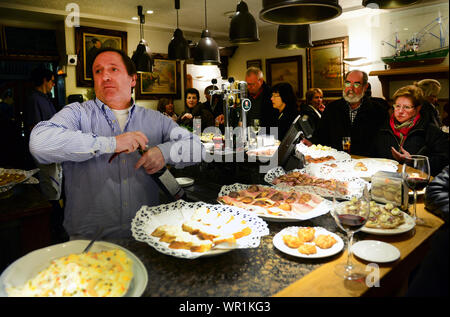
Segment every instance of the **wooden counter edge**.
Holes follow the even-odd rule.
[[[347,253],[345,250],[340,257],[323,265],[274,295],[274,297],[355,297],[364,296],[371,289],[365,285],[365,281],[345,281],[334,273],[334,266],[339,263],[346,261]],[[415,246],[411,246],[410,239],[397,242],[390,242],[402,251],[400,260],[395,262],[390,265],[380,265],[380,284],[383,283],[383,278],[393,272],[403,271],[400,269],[407,263],[414,263],[418,264],[421,260],[412,259],[415,255],[415,250],[421,248],[444,223],[441,219],[430,213],[425,211],[421,208],[420,213],[418,209],[418,215],[425,218],[433,227],[418,227],[414,234],[413,239],[416,240]],[[394,236],[370,236],[368,239],[384,240]],[[368,263],[359,260],[353,256],[353,261],[365,265]],[[374,292],[378,297],[380,292]]]

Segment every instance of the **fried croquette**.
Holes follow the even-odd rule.
[[[301,253],[307,255],[315,254],[317,252],[316,247],[315,245],[311,244],[302,244],[296,249]]]
[[[329,235],[319,235],[319,236],[315,238],[314,242],[319,248],[324,249],[328,249],[332,247],[337,241],[336,240],[333,236]]]
[[[315,229],[311,227],[307,227],[305,228],[300,228],[298,231],[298,238],[299,238],[301,242],[310,242],[314,239],[315,233]]]
[[[298,248],[302,243],[297,236],[291,235],[284,235],[283,237],[283,241],[288,247],[293,248]]]

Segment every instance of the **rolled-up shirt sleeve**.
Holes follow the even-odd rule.
[[[116,141],[115,137],[98,136],[93,133],[83,133],[80,128],[81,116],[80,108],[76,104],[72,104],[65,107],[49,120],[39,122],[33,129],[30,136],[29,148],[32,155],[42,164],[59,163],[66,161],[70,161],[81,162],[106,153],[114,153],[116,146]]]

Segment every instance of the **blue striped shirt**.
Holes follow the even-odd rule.
[[[66,202],[64,226],[70,236],[92,237],[99,225],[104,227],[104,238],[127,238],[131,236],[131,221],[142,205],[152,206],[159,204],[159,187],[142,167],[136,171],[134,167],[140,157],[138,151],[128,154],[123,153],[110,163],[108,161],[116,147],[115,136],[125,132],[140,131],[147,135],[149,147],[158,146],[164,157],[166,164],[172,164],[178,168],[200,162],[203,149],[199,138],[186,130],[181,128],[171,119],[156,111],[136,106],[133,101],[123,132],[110,107],[96,99],[81,103],[73,103],[66,106],[49,120],[38,123],[32,131],[30,138],[29,150],[40,163],[47,164],[54,162],[62,162],[65,181]]]

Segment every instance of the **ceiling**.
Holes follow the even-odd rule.
[[[140,23],[131,19],[133,16],[137,17],[137,6],[142,5],[145,10],[154,10],[153,14],[146,14],[146,28],[152,28],[173,31],[176,21],[176,12],[173,0],[128,0],[114,1],[113,6],[111,0],[70,0],[66,1],[56,0],[15,0],[13,4],[11,0],[0,0],[0,19],[37,21],[44,22],[64,21],[69,11],[66,11],[66,4],[75,3],[79,6],[81,23],[86,22],[113,24],[136,24]],[[206,0],[207,8],[207,25],[213,36],[219,39],[226,39],[228,35],[230,16],[236,9],[236,5],[241,0]],[[205,26],[205,0],[180,0],[179,21],[179,26],[185,34],[197,36]],[[380,11],[364,8],[361,4],[363,0],[338,0],[344,12],[338,19],[368,11]],[[248,5],[250,12],[255,18],[260,29],[267,28],[275,26],[259,19],[259,13],[262,8],[262,0],[244,0]],[[416,6],[430,5],[437,3],[448,2],[448,0],[421,0]]]

